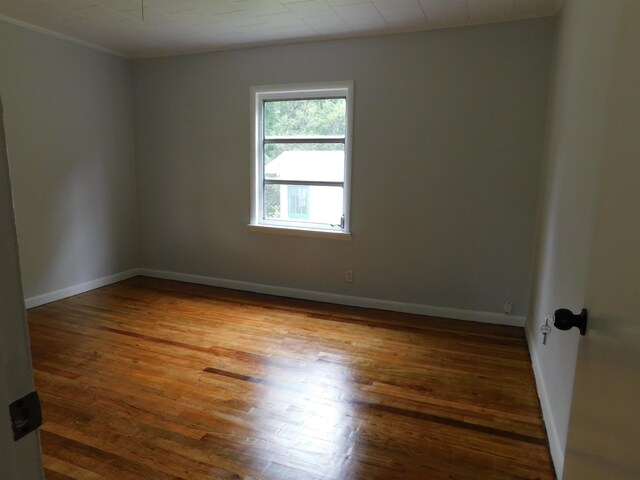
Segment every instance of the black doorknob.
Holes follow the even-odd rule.
[[[569,330],[573,327],[577,327],[580,331],[580,335],[585,335],[587,322],[587,310],[583,308],[580,314],[574,314],[571,310],[562,308],[564,309],[559,309],[554,312],[554,326],[561,330]]]

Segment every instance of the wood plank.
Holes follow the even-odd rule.
[[[310,302],[155,279],[139,277],[29,310],[29,318],[36,383],[43,405],[42,443],[48,479],[147,479],[347,479],[554,478],[523,329]]]

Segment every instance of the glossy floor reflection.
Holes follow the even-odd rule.
[[[29,314],[36,382],[43,404],[42,442],[47,479],[332,479],[553,478],[524,336],[521,329],[313,303],[140,277],[30,310]]]

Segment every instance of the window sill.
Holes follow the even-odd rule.
[[[351,241],[351,233],[334,231],[305,229],[283,227],[277,226],[265,225],[249,224],[248,226],[249,230],[254,232],[303,237],[320,238],[344,241]]]

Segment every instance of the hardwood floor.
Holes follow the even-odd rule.
[[[47,480],[68,479],[467,479],[554,479],[523,329],[307,302],[139,277],[30,310],[29,319],[36,382],[43,406],[42,446]]]

